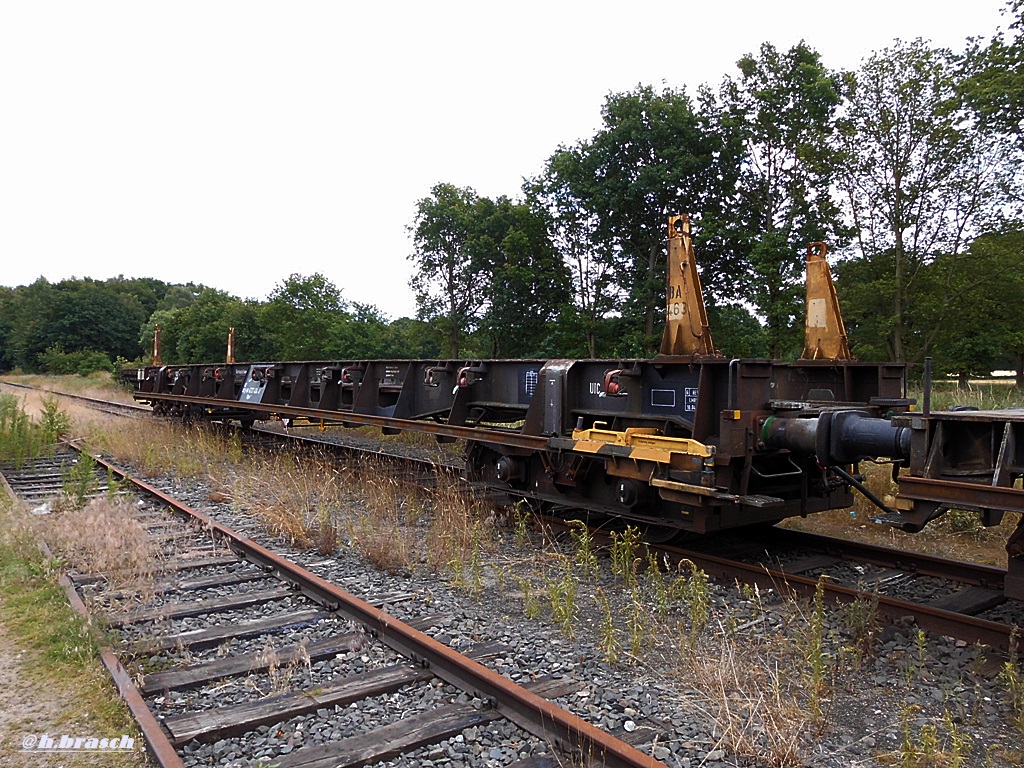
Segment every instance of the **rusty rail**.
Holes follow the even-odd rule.
[[[545,699],[529,691],[371,605],[182,503],[143,481],[130,477],[123,470],[94,455],[96,462],[176,509],[201,522],[212,535],[220,537],[237,554],[274,572],[276,576],[295,585],[314,600],[360,624],[394,650],[428,668],[441,679],[490,702],[496,711],[521,727],[560,749],[583,757],[592,764],[618,768],[664,768],[662,763]]]

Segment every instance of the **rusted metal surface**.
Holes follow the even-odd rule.
[[[110,647],[102,647],[100,654],[100,660],[110,675],[127,707],[138,724],[150,754],[161,768],[184,768],[184,763],[178,755],[163,729],[147,705],[132,678]],[[69,578],[63,572],[58,579],[73,610],[87,622],[90,617],[88,610]],[[52,554],[45,544],[41,545],[47,557],[52,559]]]
[[[904,499],[927,501],[957,507],[980,508],[990,508],[1024,513],[1024,494],[1020,489],[942,479],[915,477],[907,475],[897,478],[900,497]]]
[[[658,768],[662,763],[604,732],[549,701],[529,691],[406,624],[197,511],[144,482],[132,477],[132,482],[169,505],[199,521],[211,535],[224,541],[235,552],[273,572],[276,576],[295,585],[305,594],[326,607],[360,624],[394,650],[427,667],[441,679],[490,702],[499,713],[535,735],[572,754],[585,756],[590,764],[621,768]],[[102,465],[123,478],[123,471],[99,457],[93,457]]]
[[[460,439],[467,439],[533,450],[541,450],[548,447],[549,440],[545,437],[492,429],[462,426],[430,421],[417,421],[357,413],[333,411],[283,405],[269,405],[265,408],[251,407],[252,411],[269,416],[303,418],[313,423],[320,422],[331,424],[342,423],[360,426],[370,426],[439,435]],[[177,395],[161,395],[159,399],[198,406],[205,409],[236,411],[239,404],[235,401]],[[136,395],[136,399],[148,399],[143,396]]]
[[[911,551],[778,527],[765,532],[763,539],[766,549],[777,549],[781,547],[801,548],[830,553],[838,557],[901,569],[913,574],[953,580],[959,583],[981,586],[1001,590],[1006,573],[1005,568],[959,561]]]
[[[984,619],[881,595],[833,583],[826,578],[820,580],[786,572],[760,564],[743,562],[702,552],[668,545],[649,544],[656,552],[667,557],[673,565],[689,561],[713,578],[726,582],[739,581],[803,598],[813,597],[820,584],[826,600],[838,604],[877,599],[877,614],[881,619],[894,622],[911,616],[920,628],[940,634],[982,643],[1005,650],[1009,647],[1014,628]],[[591,533],[599,543],[611,545],[611,538],[609,532],[599,529],[591,529]],[[555,518],[545,518],[545,525],[570,530],[569,524]]]
[[[689,560],[713,577],[727,581],[737,579],[763,587],[792,592],[802,597],[811,597],[821,584],[826,599],[837,604],[876,598],[872,593],[832,583],[828,579],[819,580],[792,574],[758,565],[752,565],[689,550],[666,547],[662,549],[675,561]],[[895,621],[911,615],[919,627],[940,634],[964,639],[970,642],[979,642],[1002,649],[1008,649],[1013,628],[994,622],[885,596],[879,594],[877,612],[880,617],[890,621]]]
[[[716,355],[704,302],[692,241],[689,216],[670,216],[668,224],[668,252],[666,306],[666,325],[660,350],[662,356],[707,356]]]
[[[161,343],[162,327],[160,324],[156,324],[154,331],[154,335],[152,347],[151,362],[153,366],[162,366]]]
[[[830,359],[835,360],[847,360],[852,359],[836,293],[826,258],[827,248],[824,242],[816,242],[808,245],[806,264],[806,298],[805,345],[801,359],[808,360]]]

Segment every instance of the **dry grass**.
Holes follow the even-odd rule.
[[[30,515],[23,504],[12,504],[0,493],[0,637],[11,653],[0,653],[5,684],[0,692],[0,720],[5,724],[0,760],[5,766],[38,766],[42,757],[16,752],[22,736],[44,732],[109,736],[133,733],[137,744],[142,744],[136,728],[101,665],[97,662],[98,642],[94,629],[73,612],[56,580],[62,565],[61,558],[45,559],[37,545],[40,520]],[[140,766],[149,764],[143,751],[139,748],[123,755],[65,755],[64,765]]]
[[[933,410],[945,410],[955,405],[973,406],[983,410],[989,410],[1020,407],[1024,402],[1024,393],[1015,387],[1013,379],[999,379],[997,380],[971,380],[966,387],[960,387],[957,382],[940,380],[933,383],[931,406]],[[916,398],[918,410],[923,407],[923,389],[914,389],[908,392],[909,397]]]
[[[63,393],[103,399],[129,404],[134,402],[130,393],[114,381],[110,373],[97,372],[88,376],[68,375],[57,376],[45,375],[5,375],[0,379],[54,393]]]
[[[82,509],[63,509],[37,519],[37,530],[41,538],[48,542],[56,555],[72,568],[80,573],[104,575],[111,590],[145,592],[147,587],[152,584],[163,559],[156,543],[135,519],[131,501],[120,498],[97,497],[88,502]]]
[[[348,518],[345,522],[345,530],[353,546],[378,568],[392,574],[407,570],[418,560],[419,545],[415,527],[424,512],[415,487],[395,474],[393,463],[383,460],[363,462],[352,478],[352,497],[357,503],[351,505]]]
[[[255,515],[273,532],[296,546],[307,547],[315,545],[325,554],[333,551],[337,543],[338,520],[337,512],[344,507],[352,472],[339,466],[328,458],[284,452],[273,454],[245,454],[239,453],[234,460],[217,465],[210,475],[211,485],[220,497],[230,501],[237,511]]]
[[[757,759],[761,764],[782,768],[805,765],[801,757],[810,737],[817,727],[806,705],[806,696],[799,686],[800,677],[791,673],[803,662],[802,654],[783,636],[753,644],[745,637],[725,641],[686,653],[676,670],[677,676],[702,698],[705,713],[714,724],[719,747],[733,754]]]

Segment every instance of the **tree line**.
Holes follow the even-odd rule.
[[[858,358],[916,363],[931,355],[940,371],[968,376],[1013,366],[1024,377],[1024,239],[1020,166],[1024,112],[1024,0],[1010,0],[1005,9],[1007,26],[954,52],[915,39],[872,53],[855,72],[830,71],[817,51],[804,42],[783,51],[766,42],[717,85],[695,90],[644,85],[605,98],[601,128],[589,139],[557,147],[517,197],[482,197],[472,188],[439,182],[418,202],[409,232],[417,317],[389,321],[376,307],[347,300],[324,275],[290,275],[264,301],[244,300],[202,285],[174,285],[151,279],[71,280],[0,289],[0,369],[79,371],[145,358],[156,324],[163,328],[163,358],[170,363],[223,359],[228,326],[236,328],[238,359],[494,357],[628,357],[654,354],[662,331],[666,216],[689,212],[715,344],[727,356],[797,357],[803,345],[803,259],[808,242],[827,242],[851,345]]]
[[[235,329],[237,360],[257,360],[437,356],[438,349],[428,322],[405,318],[390,323],[374,306],[345,301],[339,289],[321,274],[306,275],[294,274],[280,282],[265,301],[239,299],[223,291],[195,284],[170,284],[150,278],[105,280],[70,279],[51,284],[42,277],[27,287],[0,289],[0,369],[83,374],[138,363],[148,364],[156,325],[161,326],[161,357],[165,364],[225,360],[229,327]]]
[[[918,363],[933,355],[940,370],[974,376],[1002,367],[1022,368],[1024,293],[1020,163],[1024,84],[1021,0],[1006,7],[1009,26],[988,41],[971,40],[962,52],[933,47],[922,41],[900,42],[873,54],[854,72],[830,71],[806,42],[782,52],[768,43],[738,62],[738,72],[696,92],[643,85],[608,97],[602,109],[603,126],[592,138],[556,149],[540,174],[526,180],[520,200],[481,198],[473,190],[440,183],[419,203],[413,228],[415,276],[419,314],[444,327],[446,353],[456,357],[464,349],[512,356],[538,349],[548,354],[627,356],[653,354],[660,338],[666,216],[691,212],[695,223],[695,243],[715,343],[728,356],[798,357],[803,343],[803,263],[808,242],[827,242],[853,351],[861,359]]]

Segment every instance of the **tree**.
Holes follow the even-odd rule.
[[[928,48],[922,41],[898,44],[869,58],[856,75],[852,95],[841,123],[841,142],[845,155],[841,181],[857,233],[857,245],[862,256],[877,266],[885,261],[892,264],[885,292],[891,299],[882,312],[886,318],[888,357],[902,362],[923,357],[945,319],[943,311],[932,318],[929,329],[915,328],[921,334],[917,343],[910,344],[909,299],[924,268],[944,253],[947,266],[954,266],[969,239],[997,220],[1013,197],[1014,173],[1007,144],[1000,136],[981,130],[963,101],[957,59],[948,50]]]
[[[485,266],[479,258],[480,249],[472,249],[469,245],[475,229],[474,218],[478,197],[472,189],[456,187],[447,183],[438,183],[431,190],[431,195],[418,201],[415,221],[411,228],[414,250],[408,259],[414,263],[414,273],[409,285],[415,292],[418,317],[434,324],[445,341],[446,353],[451,358],[458,358],[466,334],[474,329],[485,300],[482,284]]]
[[[484,198],[478,199],[473,224],[475,232],[469,243],[473,256],[483,267],[480,275],[485,302],[478,325],[479,331],[487,340],[487,354],[491,357],[528,357],[541,355],[548,343],[549,325],[556,321],[560,308],[569,301],[569,275],[548,236],[544,212],[526,203],[515,202],[503,196],[494,201]]]
[[[274,344],[262,323],[261,313],[262,305],[253,301],[242,301],[226,292],[204,287],[192,305],[163,314],[159,309],[151,319],[152,323],[158,316],[165,319],[162,336],[163,361],[168,364],[201,363],[214,363],[226,360],[227,344],[229,328],[234,327],[236,334],[235,352],[237,360],[267,360],[280,359]]]
[[[18,299],[16,291],[11,288],[0,286],[0,371],[8,371],[16,365],[16,361],[13,346],[13,336],[16,328],[15,319],[15,310]]]
[[[1010,0],[1003,11],[1011,19],[1006,31],[999,30],[986,44],[981,39],[971,40],[967,53],[969,76],[963,84],[963,91],[977,112],[986,127],[1016,138],[1018,143],[1024,143],[1024,53],[1024,0]]]
[[[769,43],[762,44],[758,57],[749,54],[738,61],[739,78],[725,78],[720,89],[722,127],[742,143],[741,170],[733,202],[721,227],[740,263],[731,275],[744,296],[765,320],[770,353],[774,357],[781,357],[784,350],[802,345],[801,300],[805,248],[809,242],[826,241],[833,246],[842,245],[851,233],[842,224],[841,210],[831,195],[837,164],[829,145],[835,130],[836,112],[842,98],[840,76],[824,67],[818,53],[802,42],[782,53]]]
[[[602,108],[603,128],[591,139],[572,147],[560,147],[548,161],[542,175],[530,183],[530,194],[542,203],[551,215],[553,241],[558,245],[572,274],[576,311],[592,351],[598,322],[620,310],[626,321],[616,353],[652,353],[657,345],[664,286],[664,249],[667,215],[693,211],[699,220],[719,220],[735,175],[727,146],[706,112],[697,113],[685,91],[666,88],[659,93],[649,86],[638,86],[634,91],[610,95]],[[704,271],[719,272],[721,253],[700,249]]]
[[[710,326],[712,330],[716,349],[730,358],[768,358],[770,346],[768,332],[751,312],[742,306],[708,304],[707,309]]]
[[[936,371],[957,374],[962,383],[975,376],[987,376],[996,368],[1014,368],[1017,373],[1017,387],[1024,387],[1024,304],[1020,301],[1024,293],[1024,231],[1017,228],[982,236],[973,241],[966,253],[951,267],[943,263],[949,257],[941,257],[930,267],[936,278],[942,281],[941,289],[931,292],[941,303],[952,306],[946,314],[951,319],[944,324],[933,345]]]
[[[262,322],[266,325],[268,333],[275,341],[277,354],[285,359],[298,360],[315,360],[324,358],[332,344],[346,306],[339,289],[319,272],[309,276],[293,274],[276,286],[262,310]]]
[[[12,363],[28,370],[37,370],[41,356],[49,349],[61,349],[63,353],[98,352],[110,359],[117,357],[134,358],[139,355],[138,332],[147,315],[136,297],[130,293],[121,291],[113,284],[89,279],[69,279],[52,284],[41,277],[31,285],[18,288],[7,304],[11,329],[7,340]]]
[[[525,183],[524,190],[532,206],[547,208],[549,240],[566,265],[571,288],[571,299],[560,311],[556,328],[559,338],[555,345],[568,354],[576,352],[578,341],[582,339],[584,351],[576,353],[593,358],[597,356],[598,340],[606,317],[620,308],[624,294],[615,277],[616,271],[612,248],[592,235],[598,228],[598,216],[588,209],[589,200],[581,194],[587,182],[582,176],[587,172],[581,148],[562,148],[549,159],[545,174]]]

